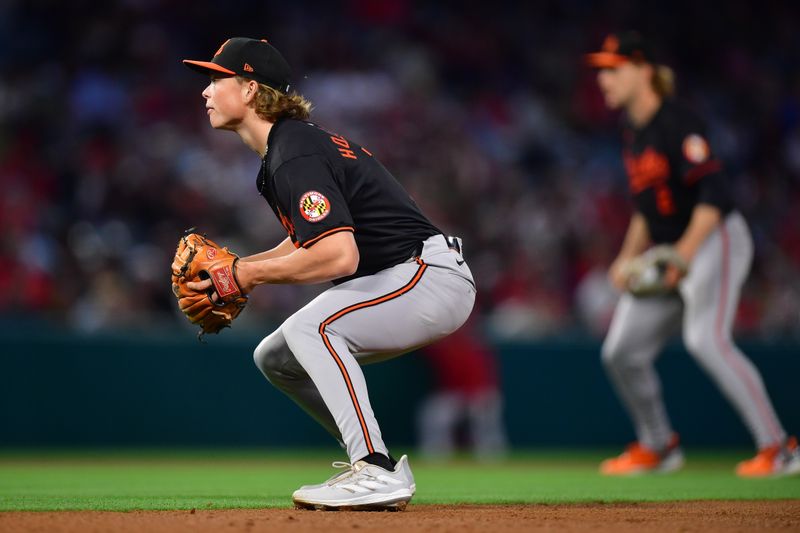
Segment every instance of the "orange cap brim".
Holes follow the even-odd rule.
[[[233,76],[237,75],[237,73],[212,62],[191,60],[183,60],[182,62],[192,69],[202,73],[208,73],[209,71],[216,72]]]
[[[586,54],[585,58],[588,65],[599,68],[615,68],[626,62],[631,61],[629,57],[623,55],[607,52],[598,52],[594,53]]]

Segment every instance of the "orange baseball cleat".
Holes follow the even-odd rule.
[[[679,438],[677,434],[673,434],[666,449],[660,452],[648,448],[637,442],[630,444],[620,456],[603,461],[600,466],[600,472],[605,475],[622,476],[659,472],[664,473],[675,471],[681,468],[684,463],[683,454],[679,446]]]
[[[796,474],[800,474],[800,449],[796,437],[789,437],[783,445],[778,445],[762,448],[754,458],[739,463],[735,469],[738,476],[746,478],[776,477]]]

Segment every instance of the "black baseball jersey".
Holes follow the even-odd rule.
[[[729,186],[719,161],[714,158],[706,138],[705,126],[701,119],[688,109],[672,101],[664,101],[660,108],[647,125],[637,129],[627,124],[623,129],[623,159],[635,207],[646,219],[651,238],[654,243],[672,243],[680,238],[688,226],[694,207],[701,202],[719,208],[724,216],[733,209]]]
[[[425,239],[440,232],[422,213],[411,197],[390,173],[366,149],[339,135],[325,130],[309,122],[283,118],[274,124],[268,137],[267,150],[257,180],[257,187],[271,207],[297,248],[309,248],[326,236],[343,231],[353,232],[360,256],[358,270],[351,276],[334,280],[335,284],[377,272],[408,260]]]

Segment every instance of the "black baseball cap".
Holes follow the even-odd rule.
[[[227,40],[219,47],[211,61],[183,60],[185,65],[195,71],[206,74],[215,74],[225,76],[241,76],[264,84],[284,93],[288,92],[290,84],[291,70],[288,64],[279,51],[266,40],[238,37]]]
[[[626,62],[645,63],[654,63],[653,50],[649,43],[644,39],[639,32],[631,31],[609,34],[605,39],[599,52],[585,54],[586,61],[590,66],[600,68],[614,68]]]

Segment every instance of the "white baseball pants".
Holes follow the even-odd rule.
[[[680,283],[679,294],[669,296],[637,298],[625,293],[618,304],[602,350],[602,360],[612,383],[633,421],[638,440],[650,449],[660,450],[666,446],[673,431],[663,402],[660,382],[653,365],[668,338],[682,329],[684,344],[689,352],[716,384],[738,413],[751,433],[758,448],[782,443],[786,435],[769,398],[758,370],[733,342],[731,332],[741,289],[749,271],[753,254],[752,239],[743,216],[735,212],[726,217],[702,245],[691,265],[689,274]]]
[[[351,460],[355,461],[373,453],[389,454],[371,406],[364,376],[359,365],[389,359],[441,339],[456,330],[465,322],[473,307],[476,292],[472,275],[461,254],[451,249],[441,234],[426,239],[420,256],[372,275],[351,280],[327,290],[290,317],[273,333],[261,341],[254,353],[255,363],[270,382],[290,397],[344,445]]]

